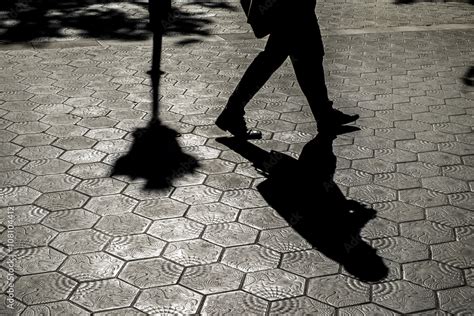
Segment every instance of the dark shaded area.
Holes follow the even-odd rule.
[[[178,178],[188,173],[193,173],[198,164],[197,160],[193,157],[184,153],[175,139],[181,135],[174,130],[162,124],[159,119],[159,93],[161,72],[161,53],[163,36],[167,29],[167,24],[172,13],[171,0],[151,1],[148,6],[150,21],[150,27],[153,33],[152,64],[149,73],[152,84],[152,119],[147,127],[136,129],[133,134],[134,142],[128,153],[117,160],[111,175],[126,175],[133,179],[142,178],[146,180],[145,189],[151,190],[168,188],[174,179]]]
[[[99,0],[1,0],[0,5],[0,41],[9,42],[23,42],[43,38],[63,38],[71,35],[64,34],[64,30],[71,30],[78,31],[78,35],[85,38],[128,40],[140,40],[149,38],[151,34],[148,19],[133,16],[132,12],[120,8],[115,4],[128,3],[147,8],[148,2]],[[196,5],[209,8],[218,8],[231,10],[236,9],[222,1],[190,1],[168,11],[163,21],[166,28],[166,33],[173,34],[196,35],[209,35],[209,30],[205,27],[214,21],[202,15],[185,11],[188,6]],[[162,0],[151,0],[151,2],[158,3]]]
[[[188,173],[192,173],[198,165],[197,159],[187,154],[183,153],[176,139],[179,135],[176,131],[162,124],[158,121],[154,121],[144,128],[138,129],[133,133],[134,139],[133,145],[127,154],[118,159],[112,172],[112,176],[117,175],[126,175],[133,179],[142,178],[146,180],[145,189],[151,190],[168,188],[171,184],[172,180],[180,177]]]
[[[473,87],[474,85],[474,66],[471,66],[466,72],[464,76],[462,78],[463,83],[468,86]]]
[[[332,149],[332,144],[337,134],[351,132],[359,128],[348,126],[344,126],[332,133],[320,133],[305,146],[298,160],[286,155],[273,151],[269,153],[248,142],[234,138],[221,138],[217,140],[234,150],[253,163],[256,168],[266,175],[266,179],[256,187],[268,203],[272,207],[304,238],[318,250],[328,257],[338,262],[350,273],[364,281],[379,281],[388,275],[388,269],[372,247],[361,239],[360,232],[363,226],[369,221],[375,217],[376,211],[356,201],[347,199],[345,197],[333,180],[336,164],[336,159]]]

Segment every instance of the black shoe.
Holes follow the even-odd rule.
[[[257,130],[248,129],[245,121],[242,114],[233,113],[226,109],[224,111],[220,114],[215,123],[219,128],[225,131],[229,132],[236,137],[246,139],[262,139],[262,133]]]
[[[349,115],[333,108],[330,112],[320,119],[317,122],[318,131],[327,131],[331,130],[336,129],[342,125],[350,123],[355,121],[359,118],[358,114],[353,115]]]

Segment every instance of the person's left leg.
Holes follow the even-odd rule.
[[[247,104],[266,82],[277,69],[281,66],[288,56],[288,52],[284,37],[279,33],[272,33],[269,38],[264,51],[258,54],[257,56],[248,67],[239,83],[230,97],[225,108],[216,121],[216,125],[220,128],[229,132],[235,136],[246,138],[261,138],[261,132],[247,129],[244,117],[245,112],[244,109]]]

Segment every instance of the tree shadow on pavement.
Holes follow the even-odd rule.
[[[336,133],[319,133],[316,138],[305,145],[298,160],[286,155],[273,151],[269,153],[248,142],[234,138],[219,138],[218,141],[240,154],[253,163],[255,168],[263,173],[267,177],[257,188],[268,204],[278,212],[296,231],[314,247],[323,254],[341,264],[345,270],[363,281],[378,281],[386,277],[388,273],[388,269],[372,247],[360,238],[360,232],[363,226],[369,221],[375,217],[376,211],[356,201],[347,199],[345,197],[333,180],[336,164],[336,158],[332,149],[332,144]],[[344,126],[336,134],[346,133],[359,129],[351,126]]]
[[[1,0],[0,5],[0,41],[8,43],[76,36],[84,38],[127,40],[141,40],[150,38],[152,34],[148,22],[147,10],[148,3],[117,0],[71,0],[67,1],[49,0]],[[235,10],[231,5],[221,1],[201,1],[197,0],[182,4],[178,7],[173,7],[166,20],[167,26],[167,33],[173,34],[202,35],[210,35],[207,26],[214,21],[204,14],[187,9],[193,6],[202,8]]]
[[[176,139],[179,135],[176,131],[162,124],[158,121],[154,121],[144,128],[136,129],[133,134],[134,140],[133,144],[128,153],[116,160],[111,176],[122,175],[128,176],[133,179],[141,178],[146,180],[144,190],[156,190],[165,189],[171,186],[173,180],[192,172],[199,166],[198,161],[193,157],[183,152]]]

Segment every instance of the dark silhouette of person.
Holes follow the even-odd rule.
[[[388,269],[381,258],[376,254],[376,250],[363,240],[360,235],[361,230],[371,219],[375,218],[376,211],[354,200],[347,199],[333,180],[337,160],[332,149],[332,144],[336,136],[334,132],[322,131],[303,148],[298,160],[284,154],[273,151],[269,153],[263,150],[241,138],[219,138],[218,141],[224,144],[237,152],[253,163],[255,168],[263,173],[267,178],[256,187],[267,203],[281,215],[295,231],[315,248],[326,256],[341,264],[347,272],[364,281],[378,281],[386,277],[388,273]],[[347,132],[358,128],[344,125],[339,132]]]
[[[228,131],[235,136],[246,138],[261,138],[261,132],[247,128],[244,119],[244,107],[262,87],[271,76],[284,62],[289,55],[293,65],[297,80],[307,100],[318,125],[318,130],[323,130],[354,121],[358,119],[358,115],[348,115],[332,108],[333,103],[329,99],[325,79],[323,65],[324,48],[320,30],[315,12],[316,0],[300,0],[296,1],[282,0],[275,0],[267,4],[258,4],[259,1],[252,0],[250,4],[257,7],[246,9],[251,26],[258,37],[269,32],[269,36],[264,51],[260,52],[247,69],[239,83],[230,97],[226,106],[216,121],[216,125],[223,130]],[[252,17],[252,11],[256,13]]]

